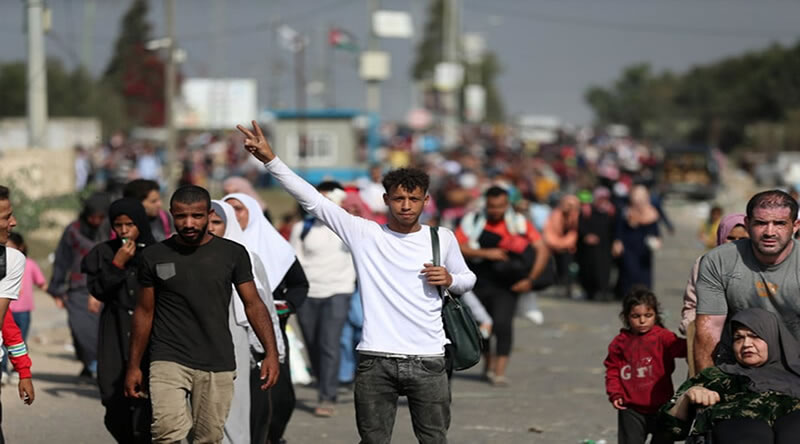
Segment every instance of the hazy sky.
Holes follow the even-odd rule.
[[[800,37],[800,0],[458,0],[462,14],[462,31],[484,33],[489,48],[497,52],[503,68],[499,83],[508,114],[534,113],[555,115],[573,123],[590,122],[592,115],[582,98],[586,88],[593,84],[609,84],[627,64],[649,62],[658,70],[684,71],[691,66],[766,47],[773,42],[793,45]],[[322,47],[327,29],[332,25],[348,29],[365,45],[367,34],[367,0],[177,0],[177,41],[189,54],[183,72],[190,77],[251,77],[259,80],[259,104],[268,105],[270,84],[278,86],[281,100],[291,108],[294,104],[293,67],[291,54],[275,46],[268,24],[279,20],[308,35],[312,42],[306,60],[309,80],[322,74],[325,59]],[[72,66],[81,61],[86,29],[91,29],[90,59],[92,72],[101,73],[110,56],[121,18],[131,2],[124,0],[96,0],[94,27],[85,24],[84,0],[48,0],[53,12],[53,31],[46,41],[48,54]],[[380,0],[385,9],[409,11],[413,17],[416,34],[414,40],[382,40],[381,47],[392,55],[392,77],[382,85],[382,111],[386,119],[402,118],[414,103],[409,73],[417,41],[421,36],[429,3],[425,0]],[[22,0],[0,0],[0,62],[25,58],[24,11]],[[337,106],[363,109],[365,96],[353,55],[337,51],[333,71]],[[154,38],[163,35],[163,1],[149,1]]]

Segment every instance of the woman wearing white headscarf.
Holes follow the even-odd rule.
[[[229,310],[229,326],[234,348],[237,375],[234,381],[234,391],[229,414],[224,426],[223,442],[230,444],[244,444],[250,441],[250,424],[249,420],[250,400],[249,376],[250,370],[250,353],[247,328],[238,324],[236,317],[237,306],[235,302],[237,298],[231,298],[231,306]],[[237,223],[229,223],[226,213],[219,201],[212,201],[213,212],[209,219],[209,232],[216,236],[221,237],[241,243],[241,229],[237,233],[231,227],[239,228]]]
[[[250,420],[251,402],[250,373],[255,365],[250,351],[251,347],[263,352],[261,345],[251,328],[245,314],[244,307],[239,298],[232,298],[229,323],[233,341],[236,361],[237,377],[234,383],[234,395],[230,413],[224,427],[224,442],[234,444],[251,442]],[[244,245],[243,233],[236,219],[234,209],[225,202],[214,200],[212,204],[213,213],[209,222],[209,232]],[[260,259],[249,250],[256,287],[272,318],[280,361],[284,359],[285,350],[272,297],[268,280]]]
[[[242,193],[235,193],[224,196],[223,200],[234,208],[235,216],[243,232],[244,245],[262,260],[270,284],[270,289],[279,309],[280,329],[283,334],[286,356],[281,363],[279,380],[267,395],[257,390],[251,390],[251,433],[254,443],[279,442],[287,426],[295,405],[295,397],[289,365],[289,351],[285,333],[286,326],[289,314],[293,312],[305,301],[308,291],[308,282],[291,246],[263,216],[261,207],[255,199]],[[258,381],[258,374],[251,373],[251,389]],[[285,305],[289,309],[280,309]]]
[[[285,349],[280,331],[279,320],[272,293],[272,287],[269,274],[266,270],[265,261],[255,252],[248,247],[244,234],[236,219],[234,207],[223,201],[215,200],[211,202],[213,209],[223,211],[220,215],[225,226],[223,237],[241,244],[246,247],[251,258],[256,287],[262,299],[269,311],[278,343],[279,361],[283,361],[285,357]],[[249,344],[259,352],[263,354],[263,347],[252,329],[251,329],[244,310],[244,306],[240,299],[233,298],[235,321],[237,325],[244,327],[248,330]]]

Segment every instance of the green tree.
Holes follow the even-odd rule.
[[[621,123],[629,126],[634,135],[670,141],[713,144],[727,150],[746,142],[747,128],[752,125],[781,126],[790,129],[795,123],[795,111],[800,108],[800,41],[795,46],[786,48],[776,44],[763,50],[750,52],[706,65],[694,67],[682,74],[664,73],[654,74],[647,65],[635,65],[624,69],[619,79],[607,87],[593,86],[586,91],[584,98],[593,110],[596,124]]]
[[[48,59],[46,64],[47,72],[47,85],[48,115],[55,117],[95,117],[100,119],[105,135],[114,130],[126,127],[123,105],[120,97],[110,89],[94,79],[81,67],[69,72],[58,59]],[[26,63],[20,61],[0,65],[0,117],[25,117],[27,100],[26,89]]]
[[[500,123],[504,121],[505,117],[505,112],[502,98],[496,84],[496,79],[502,71],[497,55],[492,51],[488,51],[485,55],[479,69],[481,73],[481,83],[484,87],[486,91],[486,121],[493,123]]]
[[[23,116],[26,112],[26,64],[22,62],[14,62],[0,65],[0,117],[6,117]]]
[[[443,40],[444,0],[435,0],[430,3],[428,14],[428,20],[425,27],[423,38],[417,46],[416,59],[412,68],[412,78],[419,81],[432,77],[436,64],[443,60]]]
[[[126,115],[130,125],[162,126],[164,122],[165,65],[156,52],[146,50],[146,44],[151,38],[151,25],[147,22],[148,4],[147,0],[134,0],[121,21],[120,33],[116,40],[114,52],[104,72],[103,83],[113,91],[122,96],[125,105]]]
[[[144,49],[147,41],[150,40],[152,27],[147,21],[148,5],[147,0],[134,0],[130,7],[121,20],[121,28],[120,33],[115,43],[114,52],[105,70],[104,78],[113,82],[117,82],[122,90],[123,76],[127,69],[127,65],[131,63],[131,58],[139,54],[139,49]]]

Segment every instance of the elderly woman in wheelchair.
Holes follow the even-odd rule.
[[[800,443],[800,345],[775,314],[762,309],[754,308],[741,311],[734,315],[723,338],[722,347],[732,353],[732,358],[722,359],[724,363],[704,370],[684,383],[669,402],[661,408],[660,418],[675,439],[683,439],[689,436],[702,436],[716,444]]]

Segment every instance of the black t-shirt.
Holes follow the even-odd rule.
[[[235,371],[235,360],[228,320],[232,286],[253,280],[250,258],[245,248],[239,244],[216,236],[209,242],[198,247],[180,245],[173,237],[143,250],[139,278],[142,287],[154,287],[155,305],[153,324],[150,341],[151,361],[170,361],[195,369],[206,371]]]

